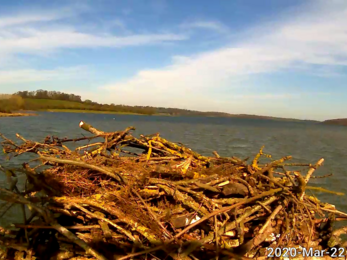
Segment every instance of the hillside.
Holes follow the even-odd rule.
[[[148,107],[134,107],[121,105],[117,105],[99,104],[92,102],[83,102],[63,100],[40,99],[24,98],[24,109],[29,110],[61,111],[72,112],[100,112],[121,113],[142,114],[146,115],[150,115],[155,114],[154,110]]]
[[[110,104],[102,104],[89,100],[82,100],[81,96],[56,91],[38,90],[36,91],[20,91],[11,95],[0,95],[0,112],[7,113],[12,111],[25,110],[60,112],[74,112],[97,113],[110,113],[131,114],[154,115],[183,116],[223,117],[261,119],[283,121],[303,121],[318,122],[311,120],[304,120],[266,116],[242,114],[233,114],[222,112],[215,112],[213,111],[205,112],[185,109],[147,106],[134,106]]]
[[[311,120],[304,120],[289,118],[284,118],[258,115],[238,114],[231,114],[223,112],[206,112],[191,110],[175,108],[154,107],[117,105],[105,105],[82,102],[78,102],[61,100],[39,99],[25,99],[25,108],[32,110],[42,110],[54,112],[75,112],[98,113],[110,113],[133,114],[156,115],[181,116],[192,116],[215,117],[224,117],[257,119],[261,119],[285,121],[303,121],[318,122]]]
[[[322,123],[324,124],[335,125],[340,125],[347,126],[347,118],[339,118],[341,119],[336,119],[326,120]]]

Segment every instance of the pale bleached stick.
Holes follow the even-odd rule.
[[[324,163],[324,158],[321,158],[316,164],[315,166],[310,168],[304,180],[305,180],[306,185],[307,184],[315,170],[319,167]],[[302,201],[305,195],[305,191],[301,194],[300,199]]]

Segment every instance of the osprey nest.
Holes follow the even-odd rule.
[[[7,176],[7,186],[0,189],[0,212],[3,216],[12,205],[19,205],[18,212],[23,222],[0,228],[0,259],[119,259],[234,259],[299,258],[318,256],[325,249],[325,258],[334,257],[346,258],[346,244],[339,236],[346,234],[347,228],[336,228],[336,223],[347,219],[347,214],[336,209],[334,205],[322,202],[312,195],[311,189],[342,195],[319,187],[309,186],[309,181],[315,177],[314,172],[323,164],[324,158],[313,164],[289,163],[291,156],[275,159],[261,151],[251,160],[234,157],[220,157],[216,151],[213,157],[206,157],[181,144],[168,141],[157,134],[136,138],[130,133],[135,127],[129,127],[123,131],[103,132],[84,122],[78,125],[90,135],[72,139],[49,136],[41,142],[28,140],[17,133],[18,142],[12,141],[1,134],[3,152],[8,159],[31,154],[35,157],[17,168],[0,167],[0,171]],[[17,177],[26,174],[26,183],[20,187]]]

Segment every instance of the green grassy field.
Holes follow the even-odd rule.
[[[34,110],[56,112],[84,113],[122,114],[147,115],[151,115],[154,111],[150,109],[141,107],[122,106],[120,105],[116,106],[85,103],[79,102],[59,100],[43,99],[25,99],[25,109],[30,110]]]
[[[83,103],[69,101],[59,100],[41,99],[25,99],[26,104],[31,105],[35,105],[45,107],[61,107],[59,108],[66,107],[72,109],[73,106],[76,109],[81,108],[87,108],[92,106],[88,105],[87,105]]]

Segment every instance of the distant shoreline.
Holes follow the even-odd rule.
[[[309,120],[294,119],[288,118],[283,118],[271,117],[252,115],[233,115],[231,114],[227,116],[207,115],[184,115],[176,114],[178,115],[173,115],[166,113],[157,113],[149,115],[147,114],[136,113],[128,112],[106,111],[93,110],[73,109],[42,109],[37,111],[55,113],[59,112],[66,113],[84,113],[107,114],[111,114],[128,115],[151,116],[164,116],[175,117],[179,116],[186,117],[205,117],[210,118],[212,117],[217,118],[215,117],[230,118],[250,119],[269,120],[278,121],[289,122],[317,122],[319,121]]]
[[[0,117],[19,117],[32,116],[36,116],[36,114],[32,113],[4,113],[0,112]]]
[[[146,115],[150,116],[193,117],[233,118],[276,121],[287,122],[300,122],[321,123],[321,121],[304,119],[286,118],[271,116],[266,116],[251,114],[233,114],[224,112],[208,111],[199,111],[180,108],[155,107],[149,106],[135,106],[125,105],[105,104],[101,104],[88,100],[82,101],[81,96],[54,91],[40,90],[35,91],[26,91],[18,92],[13,95],[9,95],[7,99],[0,100],[0,105],[4,111],[11,111],[10,110],[18,112],[34,111],[51,112],[74,113],[114,114],[115,115]],[[24,116],[22,115],[5,115],[8,116]]]
[[[71,113],[88,113],[105,114],[115,114],[132,115],[146,115],[144,114],[128,112],[124,112],[108,111],[91,110],[67,109],[43,109],[45,110],[40,110],[38,111],[45,112],[49,112],[54,113],[58,112]]]
[[[339,119],[334,119],[326,120],[322,123],[325,124],[330,125],[334,125],[347,126],[347,118],[341,118]]]
[[[40,109],[38,110],[30,111],[30,113],[27,113],[27,109],[24,113],[19,112],[7,113],[0,113],[0,117],[10,117],[33,116],[37,116],[32,112],[36,111],[39,112],[60,113],[58,112],[65,113],[88,113],[101,114],[128,115],[151,116],[165,116],[174,117],[179,116],[188,117],[192,116],[203,117],[216,117],[231,118],[248,119],[269,120],[273,121],[294,122],[304,122],[323,123],[327,122],[321,122],[313,120],[307,120],[287,118],[283,118],[263,116],[254,115],[240,114],[230,114],[222,116],[214,115],[179,115],[181,114],[174,115],[166,113],[145,114],[130,112],[105,111],[96,110],[80,109]]]

